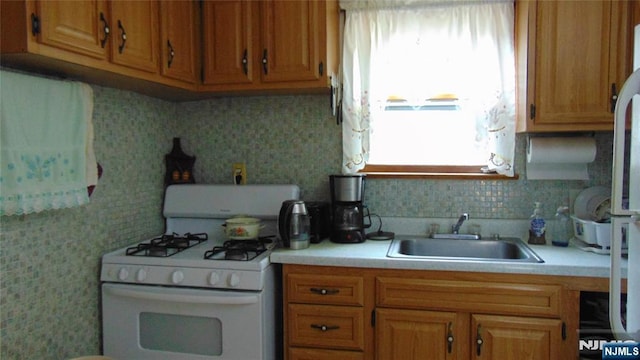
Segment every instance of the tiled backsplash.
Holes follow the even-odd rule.
[[[278,97],[227,98],[180,105],[181,134],[186,142],[188,151],[198,155],[196,174],[203,182],[232,183],[232,162],[246,162],[249,183],[295,182],[301,186],[303,198],[309,200],[325,200],[329,198],[328,175],[340,171],[341,151],[341,129],[330,115],[327,98],[322,96]],[[366,183],[365,200],[371,211],[383,216],[420,217],[456,217],[463,211],[477,218],[523,219],[530,215],[535,201],[541,201],[546,216],[552,216],[559,205],[569,205],[570,189],[580,189],[597,184],[609,185],[611,170],[610,164],[612,141],[611,133],[599,133],[595,135],[599,149],[596,161],[589,166],[591,181],[527,181],[525,171],[526,135],[517,135],[516,171],[520,176],[519,180],[501,181],[393,180],[371,179]]]
[[[341,130],[330,113],[328,95],[222,98],[189,103],[171,103],[128,92],[94,86],[95,98],[94,120],[96,156],[105,170],[88,207],[47,212],[25,216],[1,218],[0,257],[0,359],[66,359],[76,356],[100,353],[99,262],[103,253],[162,232],[161,204],[164,170],[164,155],[170,151],[173,137],[181,137],[184,152],[197,156],[194,175],[200,183],[231,183],[231,167],[234,162],[246,162],[249,183],[295,183],[300,185],[303,198],[309,200],[328,199],[328,175],[340,171],[341,151]],[[385,217],[453,218],[463,211],[476,218],[527,219],[535,201],[542,201],[546,216],[551,217],[557,205],[568,204],[571,191],[597,184],[608,184],[611,171],[609,161],[612,138],[610,134],[596,134],[600,150],[596,162],[590,166],[591,181],[527,181],[524,172],[525,137],[518,135],[516,171],[521,175],[517,181],[368,180],[365,197],[371,211]]]

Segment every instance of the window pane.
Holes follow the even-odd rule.
[[[486,164],[486,156],[484,151],[477,146],[475,120],[471,114],[462,110],[441,110],[437,109],[417,110],[390,110],[394,107],[387,107],[388,110],[376,113],[375,119],[370,138],[370,151],[369,163],[374,164],[405,165],[479,165]]]

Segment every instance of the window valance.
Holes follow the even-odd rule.
[[[407,8],[416,7],[439,6],[449,6],[453,4],[457,5],[466,4],[493,3],[508,2],[513,3],[513,0],[339,0],[340,8],[344,10],[367,10],[391,8]]]

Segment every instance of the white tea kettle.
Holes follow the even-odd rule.
[[[278,226],[279,234],[284,246],[293,249],[303,249],[309,247],[310,239],[310,218],[304,202],[299,200],[287,200],[282,203],[278,219]]]

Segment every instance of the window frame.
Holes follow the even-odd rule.
[[[346,57],[345,65],[353,63],[353,69],[347,66],[344,75],[351,81],[345,81],[345,119],[343,129],[343,155],[342,170],[347,173],[357,172],[376,177],[398,178],[489,179],[503,179],[514,180],[519,178],[514,171],[514,135],[511,128],[511,108],[515,106],[513,92],[517,91],[509,79],[515,78],[517,74],[511,74],[510,66],[497,72],[498,76],[489,79],[502,79],[502,83],[486,82],[497,91],[495,96],[498,101],[493,107],[485,109],[486,117],[482,118],[482,113],[477,113],[477,126],[487,127],[488,135],[482,129],[478,141],[487,142],[489,151],[496,154],[490,160],[488,153],[486,163],[479,166],[464,164],[479,162],[471,157],[439,161],[414,159],[415,151],[409,156],[386,151],[380,153],[381,157],[377,157],[370,146],[373,139],[367,136],[367,131],[374,130],[372,104],[377,105],[386,94],[388,100],[411,103],[426,100],[443,100],[436,95],[440,90],[464,99],[473,98],[471,109],[478,110],[491,105],[495,93],[486,91],[476,97],[477,91],[464,87],[465,91],[460,90],[455,80],[462,77],[455,76],[443,86],[422,86],[399,89],[396,85],[402,76],[393,77],[387,86],[380,86],[381,79],[374,83],[368,77],[377,65],[389,67],[389,60],[383,56],[369,56],[378,60],[369,64],[364,61],[364,66],[357,66],[359,57]],[[510,65],[514,60],[513,45],[508,40],[513,40],[513,34],[507,34],[509,26],[486,27],[488,39],[495,38],[504,39],[504,44],[497,46],[496,59],[490,59],[494,71],[497,63]],[[349,21],[351,14],[347,14],[347,29],[354,30],[348,34],[366,33],[372,22],[361,24],[362,18],[355,13],[354,18]],[[490,9],[505,16],[491,23],[503,25],[512,17],[512,2],[504,1],[505,5]],[[358,47],[356,41],[345,41],[349,50],[344,54],[357,54],[372,55],[374,47]],[[482,172],[484,167],[494,165],[506,175]],[[416,45],[424,45],[420,38],[416,39]],[[416,83],[415,76],[411,75],[408,80]],[[420,34],[419,28],[407,30]],[[462,40],[472,44],[477,43],[464,38]],[[481,150],[473,153],[481,154],[485,152]],[[368,43],[366,37],[361,43]],[[456,88],[460,94],[454,94]],[[458,59],[467,57],[457,56]],[[397,161],[390,157],[397,157]]]
[[[475,165],[427,165],[393,164],[367,163],[364,168],[357,172],[365,174],[370,178],[389,178],[412,179],[448,179],[471,180],[518,180],[518,173],[511,177],[497,173],[493,171],[483,171],[484,165],[479,164]],[[437,104],[441,102],[448,105],[458,106],[458,97],[450,97],[448,98],[443,97],[428,99],[424,104],[416,105],[422,108],[414,111],[428,111],[428,103]],[[384,111],[404,111],[393,107],[399,107],[410,103],[405,99],[396,99],[392,100],[387,100]],[[413,109],[417,106],[411,106]]]
[[[461,180],[518,180],[520,176],[516,173],[511,177],[493,172],[483,172],[479,166],[439,166],[417,165],[396,165],[374,164],[366,164],[364,168],[357,173],[366,174],[368,178],[387,178],[410,179],[438,179]]]

